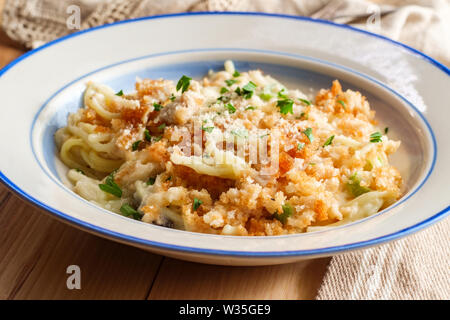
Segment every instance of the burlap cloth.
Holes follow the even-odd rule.
[[[342,23],[348,23],[360,28],[379,33],[420,50],[449,66],[450,62],[450,0],[266,0],[130,0],[126,1],[112,0],[61,0],[57,1],[45,0],[6,0],[1,19],[2,27],[11,38],[31,48],[71,32],[66,25],[68,5],[79,5],[81,12],[80,28],[84,29],[99,25],[129,18],[151,15],[190,11],[258,11],[310,16]],[[341,255],[332,258],[316,299],[450,299],[450,219],[447,218],[434,226],[404,239],[377,247]],[[379,13],[378,25],[373,19],[375,13]]]

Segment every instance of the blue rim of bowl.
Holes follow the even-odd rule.
[[[68,223],[104,236],[129,243],[152,248],[180,252],[209,255],[262,258],[279,257],[324,255],[346,251],[376,245],[408,235],[442,219],[450,212],[450,206],[449,206],[427,219],[416,224],[393,233],[369,240],[331,247],[307,250],[299,250],[275,252],[254,252],[208,249],[196,248],[174,245],[141,239],[108,230],[71,217],[60,211],[52,208],[34,198],[19,188],[0,171],[0,180],[13,191],[21,197],[28,201],[39,208],[54,214],[58,218],[63,220]],[[7,71],[19,62],[36,53],[59,42],[90,32],[100,29],[122,24],[146,20],[186,16],[209,15],[247,15],[273,17],[288,19],[301,20],[310,22],[330,25],[336,27],[349,29],[353,31],[365,34],[369,36],[381,39],[406,49],[409,51],[418,55],[440,69],[445,73],[450,76],[450,69],[440,63],[434,59],[413,48],[380,35],[346,25],[339,24],[329,21],[299,16],[252,12],[192,12],[188,13],[182,13],[161,15],[125,20],[88,29],[73,33],[54,40],[36,49],[32,50],[17,58],[0,70],[0,77]]]

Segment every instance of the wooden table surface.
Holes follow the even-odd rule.
[[[330,258],[311,260],[285,265],[260,267],[229,267],[198,264],[168,258],[107,240],[76,229],[56,220],[22,200],[0,183],[0,299],[314,299]],[[19,47],[0,32],[0,68],[25,52],[24,48]],[[68,275],[65,271],[69,265],[79,265],[81,270],[81,290],[68,290],[66,284]],[[8,106],[2,106],[6,113]]]

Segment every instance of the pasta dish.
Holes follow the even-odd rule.
[[[269,236],[313,231],[344,224],[372,215],[396,201],[401,195],[402,179],[397,169],[389,164],[388,156],[399,148],[401,142],[388,139],[388,128],[378,127],[368,101],[360,92],[343,89],[336,79],[329,88],[319,90],[313,100],[298,90],[290,89],[260,70],[238,71],[232,61],[226,61],[222,71],[210,71],[204,79],[198,81],[184,75],[176,82],[169,80],[137,79],[134,92],[117,91],[105,85],[88,81],[84,96],[84,106],[68,117],[67,126],[56,131],[55,138],[61,160],[69,167],[68,176],[75,192],[85,199],[113,212],[148,223],[188,231],[227,235]]]

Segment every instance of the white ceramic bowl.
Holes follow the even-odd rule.
[[[0,170],[0,179],[19,195],[63,221],[101,236],[176,258],[215,264],[254,265],[286,263],[305,258],[326,256],[384,243],[419,230],[444,217],[449,211],[450,152],[449,148],[450,92],[449,69],[417,51],[382,37],[341,25],[298,17],[251,13],[196,13],[170,15],[125,21],[80,32],[54,41],[17,59],[0,72],[0,93],[3,111],[0,120]],[[328,87],[334,78],[340,79],[345,88],[357,89],[367,96],[380,121],[390,128],[389,137],[402,140],[402,147],[391,160],[405,178],[405,195],[392,206],[368,218],[330,230],[304,234],[270,237],[236,237],[193,233],[165,228],[132,220],[97,207],[73,193],[67,185],[64,167],[56,156],[53,134],[57,128],[65,125],[67,114],[81,106],[81,94],[88,79],[106,83],[118,90],[131,90],[136,76],[177,80],[183,73],[200,79],[210,69],[220,69],[225,59],[233,59],[239,70],[259,68],[283,81],[291,88],[300,88],[311,94],[319,88]]]

